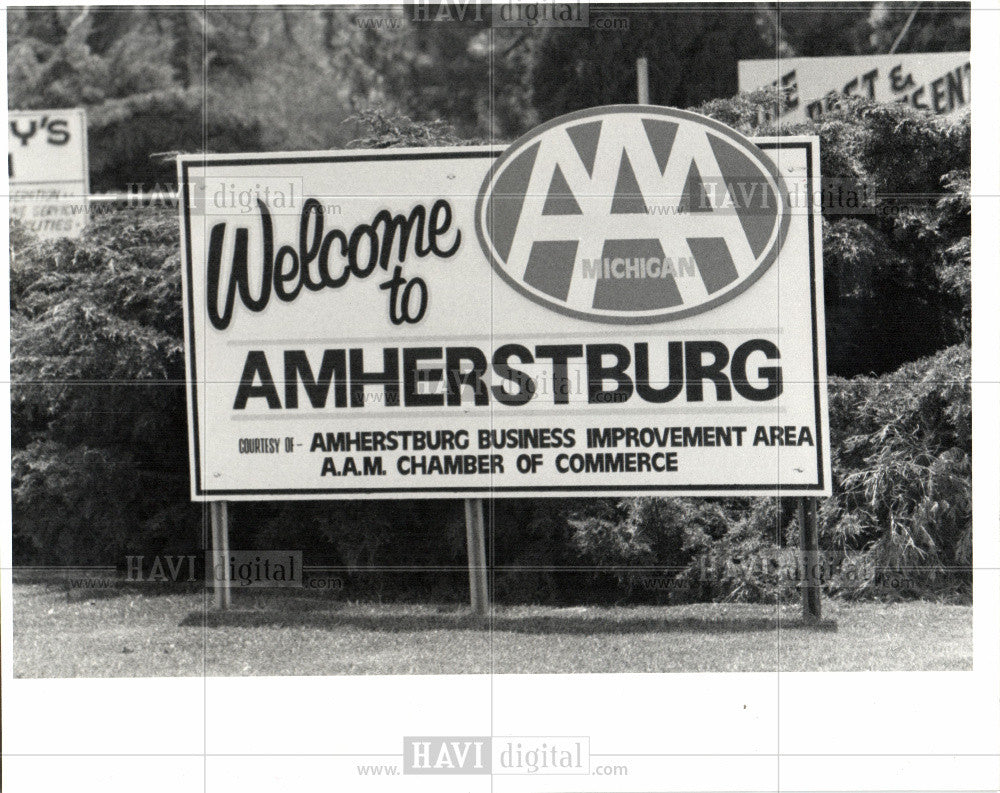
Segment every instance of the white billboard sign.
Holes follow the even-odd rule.
[[[830,486],[820,234],[817,138],[797,137],[749,141],[727,127],[697,114],[646,106],[613,106],[572,113],[541,126],[510,146],[182,157],[179,161],[192,488],[195,500],[670,494],[827,496]]]
[[[916,108],[946,115],[961,111],[969,105],[971,89],[970,56],[968,52],[947,52],[831,57],[790,58],[738,61],[739,91],[750,91],[760,88],[779,87],[788,93],[788,107],[780,117],[782,121],[800,122],[808,119],[817,120],[834,105],[840,95],[855,95],[882,102],[897,101],[907,103]]]
[[[12,111],[8,113],[8,171],[11,202],[9,212],[42,239],[79,236],[86,224],[89,183],[85,110],[79,108],[58,110]]]

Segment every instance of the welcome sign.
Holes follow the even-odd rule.
[[[750,141],[713,120],[686,111],[624,104],[582,111],[554,119],[509,146],[183,157],[179,162],[192,489],[195,500],[504,496],[594,494],[829,495],[830,485],[818,209],[818,141],[810,136]]]

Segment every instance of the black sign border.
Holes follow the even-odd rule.
[[[193,299],[189,170],[193,167],[204,168],[225,165],[335,163],[392,160],[462,159],[491,156],[483,151],[424,152],[347,154],[237,158],[207,158],[180,161],[181,210],[185,233],[184,266],[186,275],[187,331],[189,341],[185,345],[188,366],[189,404],[189,437],[193,454],[193,501],[224,500],[229,496],[240,499],[313,496],[321,500],[358,495],[384,495],[388,500],[402,494],[431,497],[435,494],[462,494],[457,497],[497,497],[514,498],[529,494],[550,495],[555,498],[568,494],[577,495],[595,494],[722,493],[731,498],[745,494],[778,495],[826,489],[823,454],[823,429],[819,378],[818,313],[816,297],[816,252],[813,183],[813,143],[806,141],[778,141],[758,142],[751,139],[759,148],[771,151],[802,149],[806,151],[807,208],[809,247],[809,269],[817,471],[817,483],[789,485],[640,485],[625,487],[618,485],[512,486],[460,486],[393,488],[356,487],[342,488],[244,489],[203,489],[201,478],[195,346],[195,321]],[[507,148],[503,147],[493,152],[494,159],[500,157]]]

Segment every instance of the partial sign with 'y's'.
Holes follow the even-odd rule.
[[[86,122],[84,109],[10,111],[8,115],[8,172],[11,200],[11,216],[27,230],[43,239],[79,236],[87,222],[89,183]]]

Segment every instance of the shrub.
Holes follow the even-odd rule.
[[[136,553],[161,551],[197,539],[199,510],[187,500],[187,444],[177,225],[173,211],[121,212],[94,220],[81,239],[37,242],[16,229],[13,236],[23,246],[12,258],[11,284],[12,466],[13,509],[19,562],[37,558],[63,563],[120,562],[126,544]]]
[[[822,506],[823,541],[834,554],[852,558],[855,573],[834,583],[851,595],[879,591],[887,574],[902,582],[900,595],[924,594],[971,582],[972,523],[971,518],[971,356],[969,346],[959,345],[908,365],[885,377],[832,381],[830,390],[831,434],[836,495]]]

